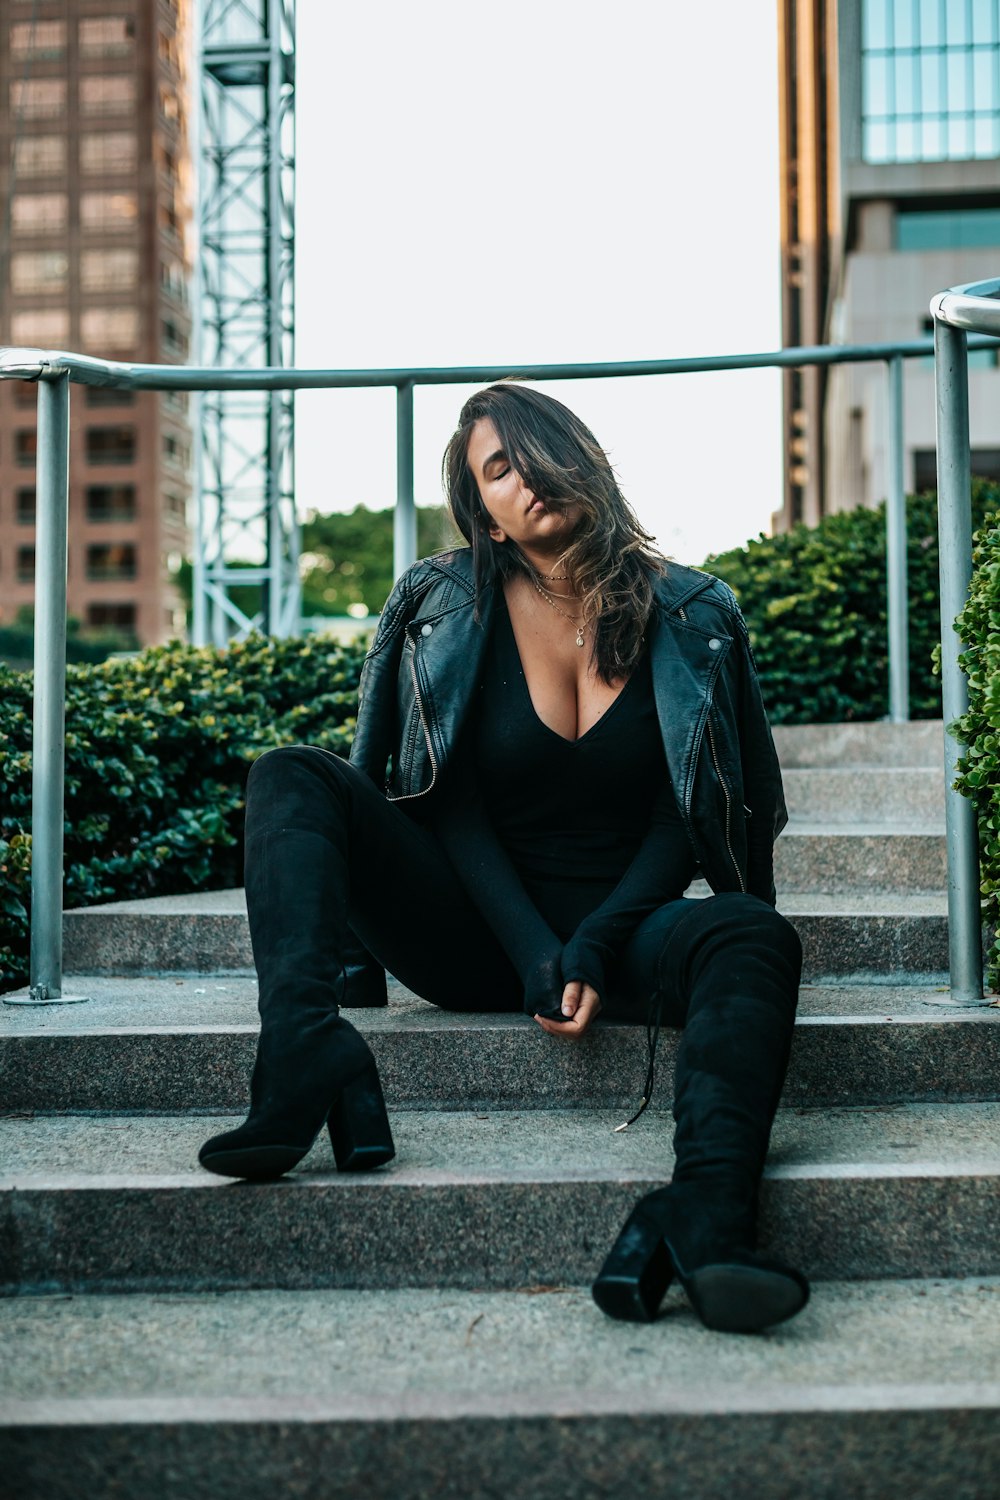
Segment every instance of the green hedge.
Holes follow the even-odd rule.
[[[815,527],[798,526],[790,532],[750,542],[746,547],[711,556],[702,566],[731,585],[746,615],[770,718],[776,723],[814,723],[880,719],[888,714],[888,680],[884,505],[875,510],[859,509],[830,516]],[[928,493],[907,499],[911,714],[915,718],[934,718],[941,714],[940,682],[932,672],[933,650],[939,639],[937,509],[935,495]],[[1000,510],[1000,487],[979,479],[973,483],[973,521],[978,529],[988,514]]]
[[[967,603],[959,618],[959,632],[966,646],[960,658],[969,683],[969,710],[948,728],[966,745],[966,753],[959,759],[958,789],[975,803],[979,833],[981,889],[984,919],[994,936],[988,959],[989,980],[993,988],[1000,988],[1000,521],[994,519],[977,534],[974,546],[974,572]]]
[[[70,907],[117,899],[222,887],[241,883],[241,810],[247,771],[255,757],[277,745],[306,741],[346,756],[352,738],[364,644],[343,646],[315,638],[275,641],[258,636],[224,650],[193,648],[177,644],[148,650],[131,659],[67,668],[65,902]],[[30,848],[31,677],[0,665],[0,988],[24,982],[27,967]]]

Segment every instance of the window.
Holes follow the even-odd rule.
[[[79,84],[80,113],[87,116],[117,116],[131,114],[135,104],[135,83],[133,77],[126,75],[81,77]]]
[[[895,222],[897,249],[905,251],[916,250],[1000,247],[1000,209],[955,209],[924,211],[897,210]]]
[[[89,522],[101,523],[110,521],[125,522],[134,520],[136,515],[136,491],[134,485],[100,485],[86,487],[86,517]]]
[[[177,123],[180,118],[180,106],[177,94],[172,88],[160,87],[160,112],[162,117],[169,122]]]
[[[65,346],[69,339],[69,312],[62,309],[40,310],[15,311],[11,320],[12,336],[15,344],[42,347],[52,347]]]
[[[189,405],[188,393],[184,391],[170,390],[162,394],[161,399],[164,408],[175,412],[186,413]]]
[[[35,573],[35,546],[21,546],[17,548],[16,563],[16,571],[17,581],[23,583],[30,583],[34,581]]]
[[[79,47],[81,59],[98,59],[127,56],[131,53],[133,36],[133,23],[127,16],[84,18],[79,23]]]
[[[178,44],[176,36],[161,31],[158,35],[157,45],[159,59],[165,64],[179,71],[180,63]]]
[[[37,435],[35,429],[22,429],[15,432],[15,462],[21,467],[34,467],[37,454]]]
[[[18,489],[16,493],[16,517],[18,525],[34,525],[36,520],[36,491],[34,487],[24,487]]]
[[[163,437],[163,455],[168,462],[186,468],[190,461],[190,454],[188,446],[178,437],[171,433],[165,433]]]
[[[11,271],[12,289],[17,294],[60,294],[66,290],[68,274],[68,256],[63,252],[44,252],[22,252],[14,254],[11,259]]]
[[[30,194],[14,196],[12,204],[12,221],[15,232],[27,235],[54,232],[65,229],[67,221],[67,196],[63,194]]]
[[[134,349],[139,337],[139,312],[133,308],[94,308],[83,312],[81,320],[81,334],[84,345],[99,358],[103,351],[121,352]]]
[[[80,196],[81,227],[86,231],[126,231],[135,228],[138,212],[137,197],[135,193],[85,192]]]
[[[159,208],[159,222],[161,227],[173,236],[179,236],[181,231],[181,225],[174,196],[172,192],[168,197],[160,201]]]
[[[919,492],[937,488],[936,449],[914,451],[914,491]],[[980,477],[1000,482],[1000,449],[973,449],[971,455],[971,472],[974,477]]]
[[[186,496],[170,491],[166,491],[163,498],[164,509],[167,515],[186,521],[187,509]]]
[[[135,287],[138,282],[138,252],[132,249],[83,250],[80,263],[81,289],[85,292],[117,291]]]
[[[103,428],[90,428],[86,434],[86,455],[88,464],[132,464],[136,458],[136,430],[128,425]]]
[[[85,388],[85,404],[89,407],[107,407],[130,406],[134,404],[135,394],[132,390],[117,389],[112,387],[89,387]]]
[[[862,47],[862,150],[866,162],[894,162],[990,158],[1000,155],[1000,0],[958,0],[946,5],[943,0],[864,0]]]
[[[88,579],[96,581],[134,579],[137,571],[136,549],[133,543],[118,543],[94,544],[87,547],[86,558],[86,575]]]
[[[64,54],[66,46],[66,28],[64,22],[35,20],[13,24],[10,29],[10,50],[13,61],[18,62],[60,59]]]
[[[65,138],[61,136],[38,135],[22,137],[17,148],[17,176],[26,178],[62,175],[66,171],[67,155]]]
[[[162,289],[177,302],[186,306],[188,301],[188,279],[187,274],[183,266],[176,262],[162,262],[160,269],[160,276]]]
[[[114,628],[134,629],[136,622],[136,606],[132,603],[113,603],[101,602],[87,605],[86,617],[88,626],[101,629]]]
[[[60,118],[66,111],[66,80],[45,78],[13,81],[11,85],[10,99],[12,115],[26,120]]]
[[[83,172],[112,174],[134,172],[137,164],[137,140],[134,134],[126,132],[109,132],[84,135],[80,141],[80,164]]]
[[[179,326],[169,319],[162,319],[161,324],[161,334],[163,347],[166,352],[187,355],[187,335]]]

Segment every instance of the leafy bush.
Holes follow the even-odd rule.
[[[874,510],[860,509],[828,516],[817,527],[796,526],[791,532],[752,541],[746,547],[709,557],[703,566],[732,586],[746,615],[769,714],[774,723],[814,723],[882,719],[888,712],[888,676],[885,505]],[[915,718],[934,718],[941,714],[940,684],[932,669],[933,650],[940,634],[936,495],[928,493],[907,499],[909,630],[911,715]],[[987,514],[1000,510],[1000,487],[978,479],[973,484],[973,524],[980,528]]]
[[[69,908],[101,901],[238,885],[241,875],[241,817],[247,771],[254,758],[273,746],[306,741],[346,756],[353,735],[363,644],[341,646],[316,637],[278,641],[256,636],[223,650],[176,645],[152,648],[131,659],[68,668],[66,729],[65,904]],[[0,665],[0,988],[23,982],[27,966],[30,857],[31,677]]]
[[[84,633],[79,619],[71,616],[67,618],[67,662],[99,663],[115,652],[134,652],[137,648],[137,642],[133,634],[124,631],[87,629]],[[0,661],[20,670],[30,670],[33,659],[34,635],[32,606],[21,606],[12,622],[0,624]]]
[[[958,763],[957,788],[975,803],[979,834],[981,890],[984,920],[993,936],[988,958],[989,981],[994,988],[1000,988],[1000,521],[993,519],[976,535],[973,554],[974,570],[968,600],[958,620],[958,630],[966,646],[959,658],[968,677],[969,710],[948,728],[967,746]]]

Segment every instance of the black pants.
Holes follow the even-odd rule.
[[[371,953],[409,990],[444,1009],[472,1012],[521,1011],[521,982],[487,923],[466,893],[433,833],[385,799],[365,775],[331,753],[303,745],[271,751],[254,763],[248,785],[246,827],[246,885],[251,934],[262,992],[304,981],[324,989],[333,1004],[341,997],[338,940],[346,920]],[[621,953],[609,995],[602,996],[604,1021],[646,1022],[653,997],[660,996],[663,1023],[685,1029],[678,1055],[674,1092],[676,1177],[734,1171],[757,1184],[786,1068],[797,999],[802,947],[788,921],[757,897],[729,892],[702,900],[682,899],[667,903],[644,920]]]

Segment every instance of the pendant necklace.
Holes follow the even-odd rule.
[[[557,604],[551,594],[540,585],[533,576],[531,580],[536,590],[545,601],[555,610],[572,624],[576,631],[576,645],[582,648],[585,644],[584,633],[585,625],[583,620],[576,620]]]

